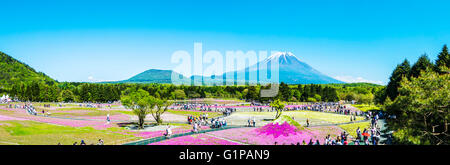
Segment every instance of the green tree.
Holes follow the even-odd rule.
[[[377,104],[383,104],[385,99],[386,99],[386,91],[385,93],[386,88],[384,87],[380,88],[379,87],[376,91],[375,89],[374,96],[374,103]]]
[[[395,120],[389,122],[389,127],[395,130],[394,136],[400,143],[425,144],[449,144],[450,140],[448,132],[448,122],[450,115],[449,111],[450,97],[450,90],[449,86],[450,78],[450,70],[445,67],[440,68],[447,73],[439,75],[430,68],[425,71],[422,71],[418,78],[413,77],[410,81],[405,77],[401,82],[401,86],[399,89],[400,95],[392,102],[388,101],[386,104],[386,111],[397,116]]]
[[[72,92],[72,91],[66,89],[66,90],[61,91],[59,99],[59,101],[66,102],[70,102],[75,100],[75,98]]]
[[[150,104],[153,105],[155,105],[156,109],[152,108],[151,107],[150,112],[155,120],[157,124],[157,125],[162,124],[163,120],[162,121],[161,115],[167,111],[169,106],[174,102],[172,102],[167,100],[155,98],[156,99],[151,100]]]
[[[293,95],[296,99],[296,101],[300,101],[301,97],[301,95],[300,91],[296,90],[295,89]]]
[[[411,68],[410,75],[410,77],[418,77],[420,75],[421,71],[425,71],[428,68],[433,68],[434,66],[430,61],[430,60],[426,54],[421,55],[418,60]]]
[[[310,97],[309,98],[308,97],[306,101],[309,102],[316,102],[318,101],[314,98]]]
[[[436,61],[436,63],[435,67],[436,71],[440,72],[441,73],[440,67],[445,67],[450,68],[450,54],[449,56],[447,45],[444,45],[441,52],[440,52]]]
[[[314,97],[314,99],[318,102],[322,101],[322,99],[321,95],[317,94],[315,94]]]
[[[275,108],[276,112],[275,120],[279,118],[280,117],[285,106],[286,105],[279,100],[276,100],[269,105],[274,108]]]
[[[246,97],[247,100],[253,100],[251,101],[256,100],[258,99],[258,95],[257,90],[255,86],[249,86],[248,89]]]
[[[122,104],[127,108],[132,109],[133,113],[138,117],[138,125],[139,129],[143,129],[146,116],[150,113],[151,113],[153,108],[155,105],[155,98],[151,96],[150,96],[148,92],[142,89],[135,90],[137,89],[133,88],[128,88],[122,93],[121,100]]]
[[[186,97],[186,95],[184,91],[180,89],[178,89],[173,92],[175,96],[176,99],[185,99]]]
[[[398,95],[398,89],[400,85],[400,81],[401,81],[403,77],[408,77],[409,74],[411,69],[410,66],[409,61],[405,59],[402,64],[397,65],[397,66],[394,70],[391,75],[390,80],[386,88],[386,96],[390,98],[390,100],[394,100]],[[384,98],[380,100],[385,100]]]

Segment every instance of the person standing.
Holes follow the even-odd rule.
[[[359,127],[358,127],[356,131],[357,135],[357,140],[359,141],[361,138],[361,131]]]
[[[107,123],[108,124],[110,124],[110,117],[108,113],[107,115],[107,119],[106,117]]]

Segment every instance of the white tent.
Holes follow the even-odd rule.
[[[0,102],[10,102],[11,100],[9,97],[9,95],[4,95],[0,98]]]

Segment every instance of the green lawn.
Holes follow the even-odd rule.
[[[134,111],[118,110],[108,110],[86,109],[78,109],[74,108],[74,109],[70,111],[74,111],[79,110],[81,111],[77,113],[64,112],[60,112],[52,113],[52,115],[65,115],[82,116],[104,116],[108,114],[113,115],[118,114],[135,115],[133,112]],[[89,112],[86,112],[86,110],[89,110]],[[58,109],[58,111],[60,110],[62,109]]]
[[[105,130],[97,130],[90,127],[76,127],[62,126],[32,121],[0,121],[0,145],[12,145],[16,144],[25,145],[55,145],[59,142],[64,145],[72,145],[76,140],[79,144],[82,139],[88,144],[92,143],[96,144],[98,139],[103,139],[106,144],[121,144],[125,142],[138,140],[140,138],[129,135],[124,135],[117,133],[113,133],[112,131],[118,132],[121,128],[112,128]]]
[[[352,105],[353,107],[357,108],[362,111],[365,112],[372,110],[381,110],[381,108],[377,106],[373,105],[363,104],[356,104]]]
[[[58,108],[58,110],[97,110],[97,108],[83,107],[61,107],[63,108]]]
[[[132,112],[134,111],[128,111],[120,110],[116,110],[118,111],[113,111],[115,112],[129,115],[136,115]]]
[[[312,111],[286,111],[288,112],[284,112],[281,114],[292,117],[296,118],[294,119],[296,120],[300,119],[305,121],[308,117],[309,120],[317,120],[324,121],[332,123],[343,123],[350,122],[350,116],[331,113],[318,112]],[[254,116],[261,115],[268,116],[268,118],[272,118],[274,117],[276,112],[238,112],[232,114],[239,114],[243,115]],[[365,118],[358,116],[357,115],[356,120],[362,120]]]
[[[358,137],[357,136],[356,131],[358,127],[360,128],[361,132],[365,129],[363,128],[369,128],[370,126],[370,122],[368,121],[366,122],[355,123],[349,124],[339,125],[339,127],[340,127],[346,131],[348,133],[354,138]]]

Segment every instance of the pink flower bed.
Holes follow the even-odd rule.
[[[110,115],[110,120],[129,120],[130,118],[130,116],[128,115],[122,114],[119,114],[115,115]],[[100,120],[104,120],[106,121],[107,116],[80,116],[76,118],[89,119]]]
[[[331,135],[329,136],[336,137],[337,135],[341,135],[339,134],[344,131],[340,127],[334,126],[323,126],[321,127],[314,127],[308,128],[309,130],[314,131],[317,136],[323,139],[329,134]]]
[[[95,128],[96,129],[104,129],[115,126],[113,125],[115,124],[106,124],[106,122],[95,121],[79,120],[63,119],[46,117],[36,116],[30,115],[26,115],[28,116],[23,116],[23,118],[39,122],[55,124],[60,125],[75,127],[86,127],[91,126]]]
[[[213,109],[216,108],[268,108],[271,106],[235,106],[231,105],[227,106],[221,105],[223,106],[219,105],[215,106],[216,105],[212,105],[208,106],[203,106],[204,107],[208,107]],[[286,105],[285,108],[302,107],[307,106],[305,105]],[[171,106],[168,108],[180,108],[183,106]],[[196,106],[196,108],[198,108],[203,107],[201,106]]]
[[[88,113],[93,111],[87,110],[53,110],[49,112],[54,113]]]
[[[178,137],[174,138],[158,142],[149,144],[150,145],[239,145],[241,144],[237,143],[221,139],[210,136],[203,134],[197,134],[195,135],[186,136]]]
[[[133,135],[147,139],[145,138],[152,138],[157,137],[164,136],[165,130],[161,130],[159,131],[143,132],[139,132]],[[172,128],[172,134],[174,134],[187,133],[192,131],[192,128],[180,127],[176,127],[178,128]],[[210,127],[206,126],[202,126],[201,125],[200,130],[204,130],[211,129]]]
[[[291,125],[286,122],[284,122],[284,123],[280,125],[279,123],[270,123],[260,128],[259,128],[255,130],[261,134],[269,135],[273,135],[275,137],[273,138],[277,138],[281,135],[284,136],[295,135],[298,133],[303,133],[299,131],[297,131],[297,127]]]
[[[27,119],[12,117],[0,115],[0,121],[13,120],[21,120],[19,121],[23,120],[27,120]]]
[[[307,144],[311,140],[315,141],[318,140],[322,145],[324,142],[325,136],[329,134],[332,136],[338,135],[342,131],[334,127],[314,128],[313,129],[297,130],[294,126],[286,125],[282,124],[282,125],[271,124],[265,126],[261,128],[239,128],[219,131],[211,132],[210,134],[232,140],[238,141],[244,143],[256,145],[274,145],[276,141],[277,145],[287,145],[300,143],[301,144],[304,140]]]
[[[4,110],[16,112],[27,113],[27,111],[23,109],[17,109],[13,108],[1,107],[2,110]]]

